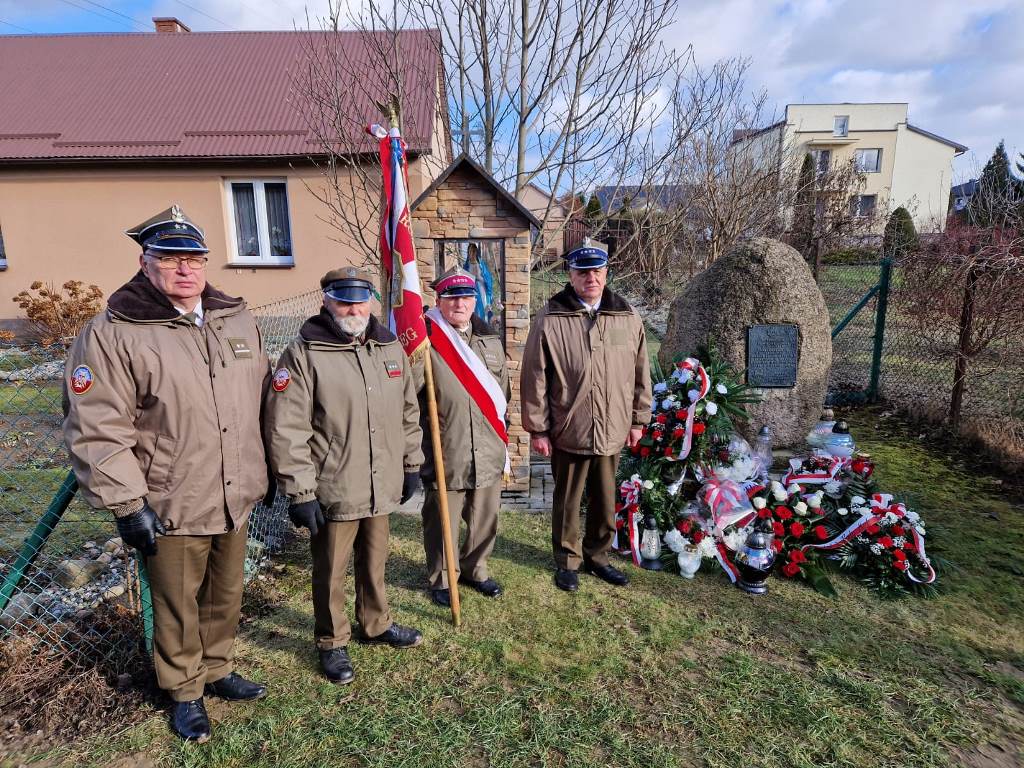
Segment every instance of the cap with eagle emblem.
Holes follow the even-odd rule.
[[[140,224],[125,231],[125,234],[142,246],[143,250],[169,254],[173,253],[190,252],[209,253],[203,230],[191,221],[178,204],[171,207],[151,217]]]
[[[473,274],[457,266],[450,269],[440,276],[431,286],[439,297],[445,297],[452,298],[460,296],[476,296],[476,279]]]

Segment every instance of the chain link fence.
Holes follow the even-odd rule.
[[[878,399],[922,421],[937,424],[948,423],[953,388],[955,361],[958,340],[955,328],[951,329],[944,345],[926,342],[920,334],[910,311],[914,305],[904,283],[904,271],[897,265],[891,269],[881,348],[875,347],[879,292],[883,272],[881,260],[864,252],[860,261],[826,262],[821,266],[818,281],[828,307],[832,329],[843,326],[833,339],[833,361],[829,384],[829,401],[835,404],[853,404]],[[960,431],[986,447],[1000,461],[1010,452],[1024,466],[1024,338],[989,350],[972,360],[965,389]],[[626,263],[611,264],[608,285],[635,305],[645,320],[652,355],[656,355],[665,330],[672,298],[684,290],[690,273],[686,264],[654,273],[639,271]],[[531,274],[531,316],[568,282],[564,270],[545,265]],[[1005,465],[1014,468],[1013,460]]]
[[[62,434],[62,380],[66,348],[59,346],[0,346],[0,597],[0,641],[24,640],[87,665],[137,653],[142,639],[151,635],[151,612],[147,583],[132,550],[123,546],[109,513],[91,509],[77,492]],[[251,580],[284,545],[291,528],[287,515],[287,499],[279,495],[272,506],[257,505],[250,517],[244,579]],[[269,357],[274,361],[286,344],[295,336],[303,319],[316,310],[320,294],[315,292],[254,310]]]

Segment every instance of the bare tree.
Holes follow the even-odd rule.
[[[319,217],[333,227],[338,242],[354,250],[366,266],[378,267],[382,182],[377,142],[365,133],[366,124],[383,119],[399,127],[409,144],[428,143],[436,119],[442,119],[436,56],[429,55],[436,45],[436,35],[424,30],[408,31],[394,11],[372,1],[364,5],[354,16],[340,0],[328,0],[326,15],[307,19],[302,58],[292,69],[292,91],[296,107],[302,112],[310,134],[310,161],[320,172],[321,182],[305,183],[310,193],[323,204],[325,213]]]
[[[683,82],[675,94],[676,112],[688,112],[696,104],[704,105],[708,118],[688,136],[679,138],[676,158],[680,178],[687,180],[692,188],[690,217],[694,225],[683,232],[702,269],[713,262],[741,237],[762,235],[777,236],[784,230],[784,216],[792,184],[786,149],[782,144],[782,132],[757,133],[759,128],[776,123],[774,114],[769,110],[767,93],[749,93],[746,83],[749,60],[730,59],[716,63],[709,71]]]
[[[424,27],[438,29],[450,97],[451,121],[458,146],[521,197],[527,185],[533,182],[552,191],[551,199],[538,216],[546,226],[562,194],[590,189],[596,184],[649,184],[672,151],[665,131],[671,127],[671,94],[680,71],[693,59],[689,50],[680,55],[658,42],[675,17],[679,0],[405,0],[401,0],[407,12]]]
[[[954,360],[954,375],[948,421],[954,429],[959,428],[964,397],[969,377],[983,377],[1019,365],[1024,335],[1024,304],[1019,300],[1024,291],[1024,227],[1019,200],[1013,188],[982,184],[971,203],[960,217],[951,217],[946,230],[937,239],[905,260],[901,301],[914,321],[915,328],[936,359]],[[1008,413],[1019,396],[1018,378],[1008,389]]]

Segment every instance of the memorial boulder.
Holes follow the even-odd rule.
[[[710,344],[756,390],[763,400],[747,407],[750,420],[744,429],[749,440],[764,425],[770,426],[776,447],[798,447],[819,416],[826,393],[832,357],[830,318],[825,301],[804,259],[794,248],[774,240],[759,237],[734,246],[728,253],[690,281],[684,293],[672,301],[666,334],[658,356],[664,368]]]

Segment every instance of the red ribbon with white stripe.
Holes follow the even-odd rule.
[[[891,494],[875,493],[869,501],[870,511],[863,513],[854,523],[831,540],[817,544],[809,544],[801,546],[801,550],[814,549],[826,551],[834,550],[863,533],[868,528],[881,522],[890,513],[902,520],[906,517],[906,508],[902,503],[894,502]],[[927,575],[925,579],[917,578],[910,567],[904,572],[911,581],[922,584],[931,584],[936,580],[936,574],[925,552],[924,537],[913,526],[908,524],[909,529],[906,533],[912,542],[920,563],[926,570]]]
[[[678,455],[671,459],[679,462],[688,456],[692,446],[694,418],[697,404],[700,400],[704,399],[710,390],[710,380],[705,369],[696,358],[688,358],[678,364],[678,368],[696,376],[698,384],[697,390],[698,394],[697,398],[691,402],[687,409],[687,415],[682,446]]]
[[[834,480],[841,470],[850,463],[850,459],[839,457],[830,457],[830,463],[828,469],[816,471],[805,471],[791,468],[782,478],[782,484],[787,486],[793,483],[808,485],[823,484]]]

